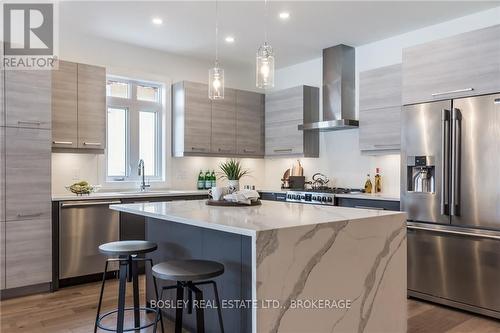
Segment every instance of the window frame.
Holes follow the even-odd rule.
[[[163,164],[164,160],[162,155],[163,147],[163,121],[162,123],[164,108],[163,103],[164,85],[160,83],[143,80],[132,79],[111,75],[107,75],[106,82],[111,81],[125,82],[129,85],[129,98],[106,96],[106,108],[120,108],[127,109],[126,152],[126,168],[124,177],[114,176],[108,175],[108,151],[106,148],[105,165],[105,176],[106,182],[113,183],[136,182],[142,180],[137,171],[140,154],[139,148],[140,128],[139,112],[151,112],[155,113],[155,147],[155,163],[154,168],[155,176],[150,176],[146,175],[147,181],[164,181],[165,177]],[[158,102],[137,100],[137,85],[156,87],[158,90]]]

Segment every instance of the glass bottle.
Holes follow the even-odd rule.
[[[211,174],[211,185],[212,187],[216,187],[216,177],[214,169]]]
[[[202,170],[200,170],[200,172],[198,176],[197,185],[197,189],[199,190],[203,190],[205,187],[205,179]]]
[[[365,188],[365,193],[372,193],[372,188],[373,186],[370,178],[370,174],[367,174],[367,180],[366,180],[364,188]]]
[[[208,169],[205,174],[205,184],[204,188],[206,189],[210,189],[212,187],[212,183],[210,171]]]
[[[381,191],[381,181],[380,168],[376,168],[376,173],[374,177],[375,193],[380,193]]]

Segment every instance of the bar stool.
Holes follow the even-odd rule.
[[[121,241],[106,243],[99,246],[99,252],[108,256],[113,257],[106,260],[95,323],[94,332],[99,328],[106,331],[116,332],[120,333],[124,332],[140,330],[154,325],[156,330],[158,319],[161,323],[162,333],[163,331],[163,322],[160,310],[147,307],[140,307],[139,300],[139,289],[138,262],[142,261],[149,262],[152,268],[153,264],[152,259],[142,258],[138,258],[137,255],[153,252],[157,249],[157,244],[148,241],[136,240],[130,241]],[[100,313],[108,266],[110,262],[119,262],[119,281],[118,308],[106,313],[101,316]],[[133,307],[125,308],[126,284],[127,281],[133,283]],[[116,329],[106,327],[101,324],[101,320],[117,312],[117,318]],[[142,326],[140,322],[140,311],[156,313],[155,320]],[[125,311],[134,311],[134,327],[125,329],[124,322]],[[158,291],[155,277],[153,277],[156,298],[158,298]]]
[[[170,289],[176,289],[176,304],[184,304],[184,289],[188,289],[188,313],[192,313],[193,300],[192,293],[195,293],[195,298],[199,305],[203,298],[203,292],[198,286],[207,284],[211,284],[213,287],[218,314],[219,326],[222,333],[224,332],[220,301],[216,282],[212,280],[207,280],[218,276],[224,274],[224,265],[215,261],[201,260],[172,260],[154,265],[152,269],[153,277],[163,280],[167,280],[176,281],[176,285],[168,286],[162,288],[159,300],[163,300],[163,292]],[[198,333],[204,333],[204,309],[197,305],[196,310],[196,324]],[[175,324],[175,333],[182,333],[182,321],[183,307],[176,307]]]

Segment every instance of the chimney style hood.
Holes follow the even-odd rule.
[[[355,118],[355,48],[341,44],[323,50],[323,82],[322,84],[323,118],[321,122],[307,123],[299,126],[299,130],[310,130],[331,131],[357,128],[359,123]]]

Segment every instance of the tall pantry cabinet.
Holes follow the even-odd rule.
[[[1,152],[0,179],[0,290],[14,290],[19,287],[32,286],[39,290],[49,290],[52,266],[51,207],[51,71],[43,70],[2,70],[0,80],[0,100],[1,104],[0,121],[0,148]]]

